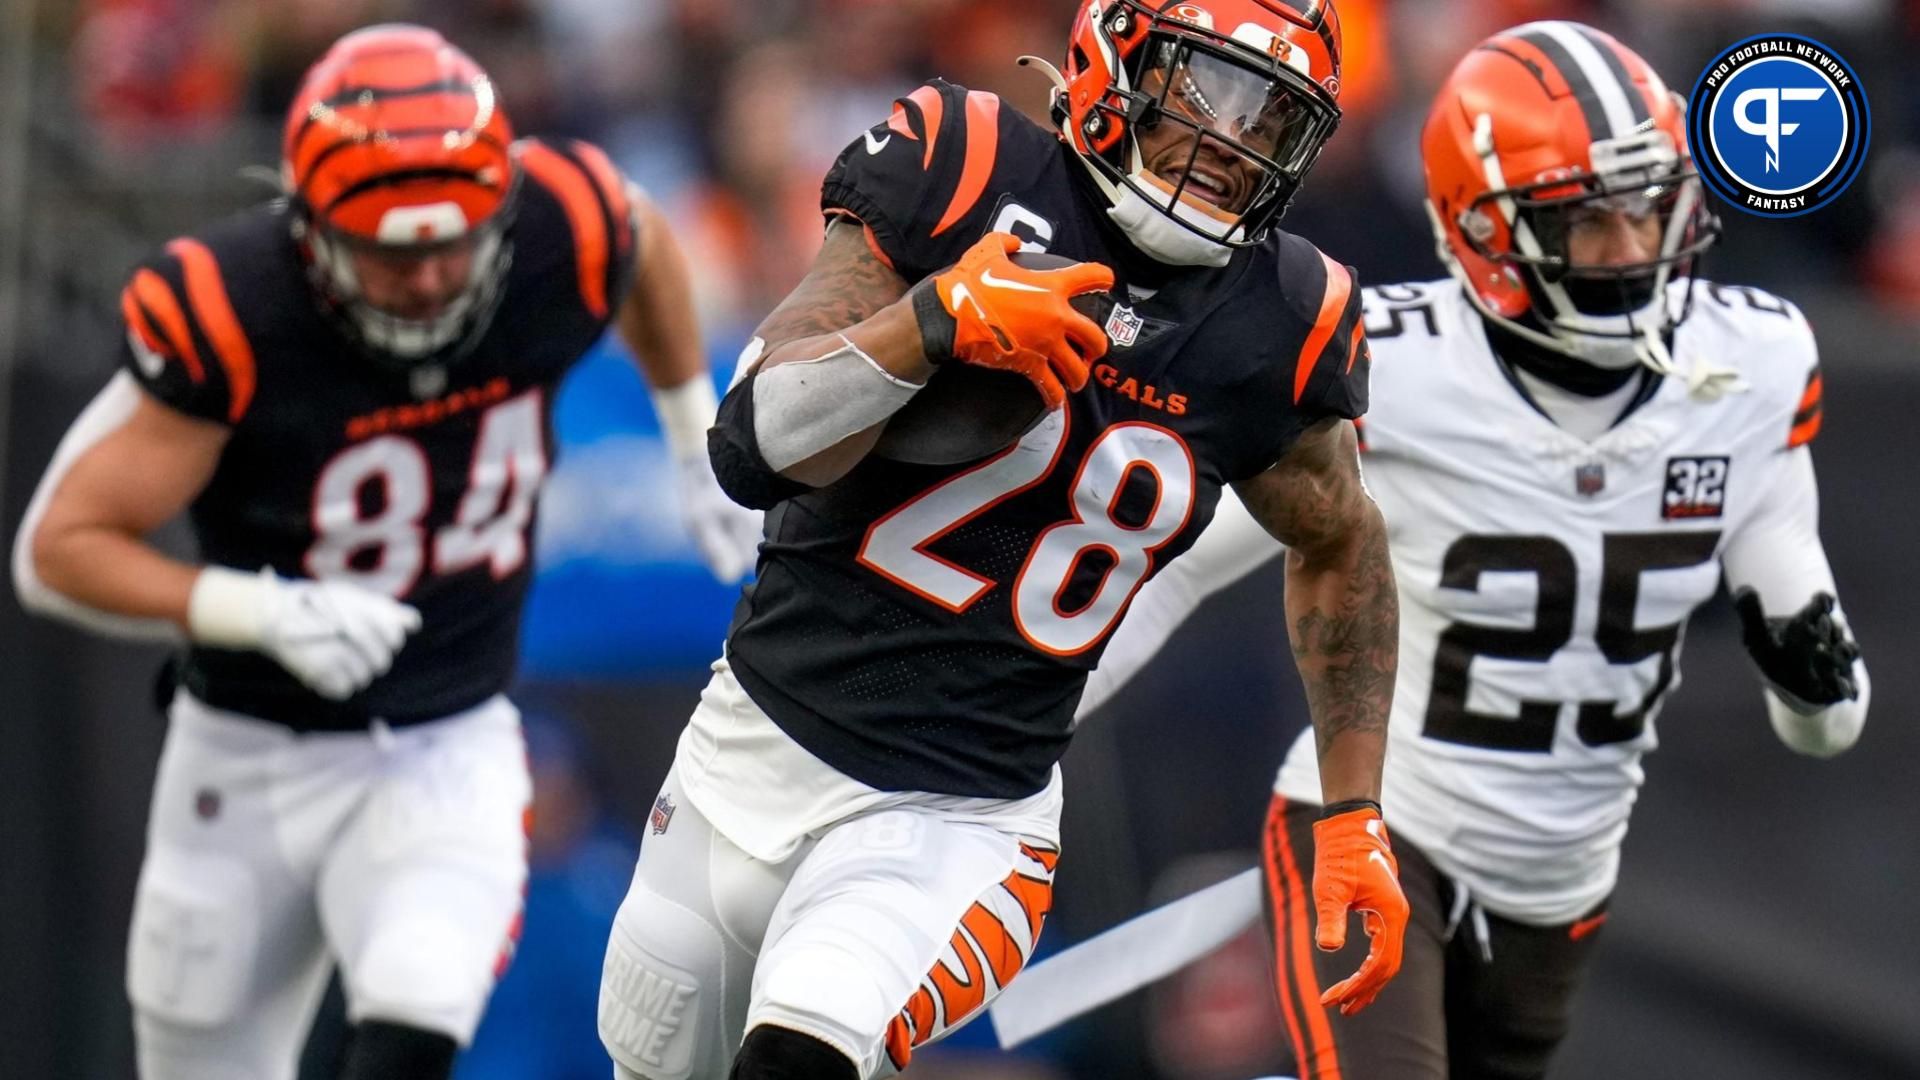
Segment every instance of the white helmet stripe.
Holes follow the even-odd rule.
[[[1575,70],[1563,70],[1562,75],[1579,91],[1579,83],[1583,78],[1597,99],[1609,130],[1590,132],[1594,141],[1631,134],[1638,123],[1630,96],[1634,95],[1632,88],[1625,85],[1601,54],[1597,45],[1574,24],[1560,21],[1534,23],[1523,30],[1533,30],[1555,43],[1572,60]]]

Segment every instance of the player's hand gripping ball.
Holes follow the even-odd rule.
[[[1087,381],[1091,363],[1105,354],[1108,343],[1103,327],[1112,310],[1112,271],[1096,263],[1078,263],[1058,255],[1019,251],[1017,238],[996,232],[975,245],[954,267],[915,286],[914,300],[929,358],[939,365],[926,386],[890,419],[874,450],[881,456],[910,463],[945,465],[977,460],[1010,446]]]

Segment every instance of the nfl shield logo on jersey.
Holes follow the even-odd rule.
[[[1113,309],[1104,329],[1113,347],[1129,347],[1135,344],[1144,321],[1133,310],[1129,305],[1118,304]]]
[[[1577,466],[1575,470],[1575,489],[1578,494],[1590,497],[1596,495],[1604,489],[1606,480],[1604,463],[1599,462],[1587,462]]]
[[[663,793],[657,799],[650,814],[650,823],[652,831],[655,835],[663,834],[668,828],[676,807],[669,795]]]

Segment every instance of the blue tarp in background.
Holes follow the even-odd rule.
[[[523,627],[523,675],[535,680],[593,677],[654,677],[702,671],[718,654],[740,586],[717,583],[702,563],[681,519],[672,461],[664,446],[645,383],[618,341],[610,334],[572,372],[556,397],[554,422],[560,449],[541,501],[538,537],[538,573]],[[714,350],[714,377],[722,386],[730,373],[735,348]]]

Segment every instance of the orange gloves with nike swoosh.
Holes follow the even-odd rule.
[[[1008,233],[989,233],[965,252],[954,266],[915,285],[912,300],[928,360],[937,365],[950,357],[971,365],[1016,372],[1032,382],[1050,410],[1062,406],[1068,392],[1079,390],[1087,381],[1090,363],[1107,353],[1108,341],[1103,329],[1074,306],[1073,297],[1110,289],[1115,281],[1111,269],[1096,263],[1073,263],[1058,257],[1023,255],[1022,260],[1057,259],[1061,265],[1050,269],[1033,269],[1012,258],[1022,242]]]
[[[1337,1005],[1343,1015],[1351,1015],[1368,1006],[1399,970],[1410,909],[1397,879],[1397,866],[1377,803],[1362,799],[1331,804],[1313,826],[1315,857],[1312,888],[1317,912],[1316,943],[1321,950],[1336,951],[1345,946],[1349,911],[1359,910],[1371,944],[1369,954],[1354,974],[1329,988],[1321,997],[1322,1005]]]

